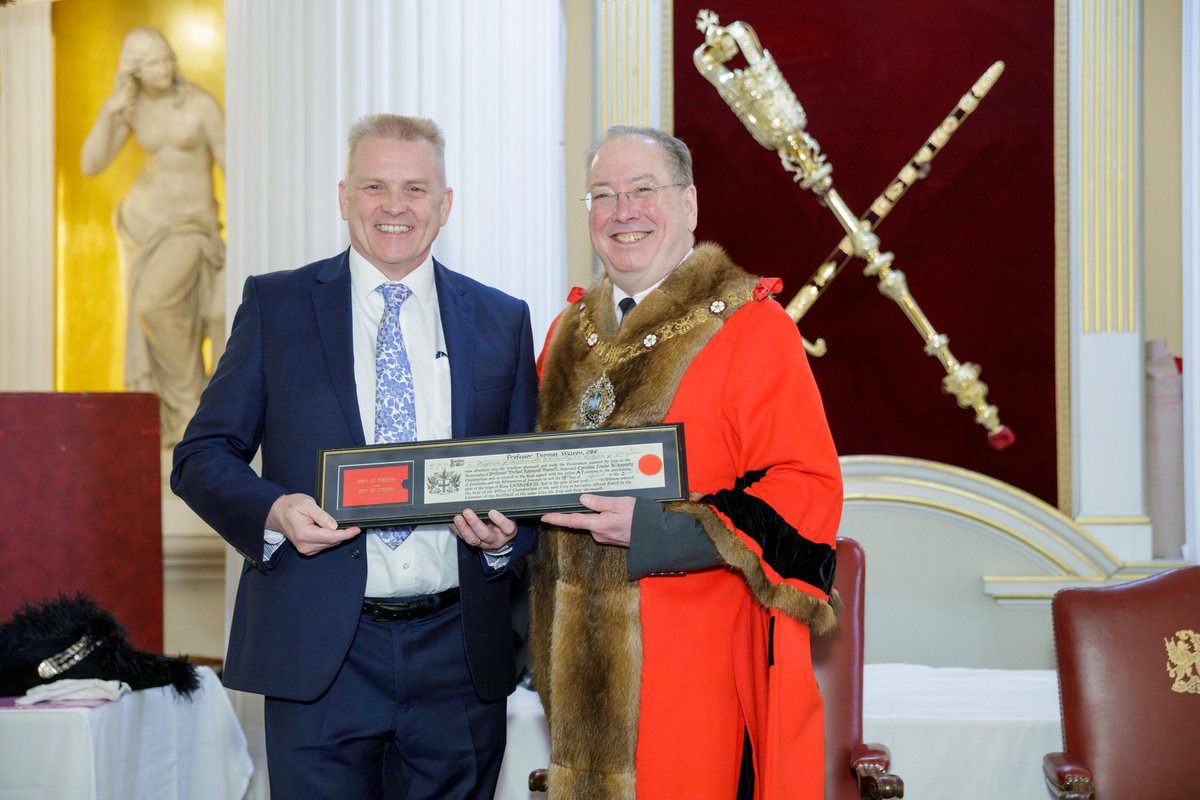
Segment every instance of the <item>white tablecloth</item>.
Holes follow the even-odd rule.
[[[532,770],[546,767],[549,762],[549,739],[539,698],[533,691],[519,687],[508,699],[508,737],[506,751],[495,800],[527,800],[531,798],[545,798],[545,794],[528,792],[528,775]]]
[[[948,800],[969,795],[974,800],[1042,800],[1047,796],[1040,767],[1045,753],[1062,749],[1056,673],[1052,670],[1027,670],[940,668],[908,664],[871,664],[864,667],[864,740],[888,745],[892,753],[892,770],[905,781],[905,796],[917,800]]]
[[[238,800],[245,792],[253,769],[244,737],[224,688],[211,668],[200,667],[201,687],[188,699],[177,698],[169,687],[133,692],[114,702],[92,707],[66,708],[0,708],[0,800]]]
[[[864,740],[888,745],[893,755],[892,770],[905,781],[905,796],[914,800],[956,800],[969,795],[974,800],[1042,800],[1047,796],[1040,773],[1043,754],[1062,749],[1056,676],[1053,670],[1019,670],[939,668],[908,664],[872,664],[864,667]],[[528,771],[548,764],[549,742],[539,701],[534,693],[519,688],[508,701],[508,746],[496,800],[526,800],[545,796],[527,792]]]

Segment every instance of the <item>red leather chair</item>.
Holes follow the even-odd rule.
[[[1046,754],[1042,764],[1050,797],[1066,800],[1131,800],[1200,797],[1200,565],[1177,569],[1123,585],[1064,589],[1055,595],[1052,606],[1065,752]]]
[[[903,781],[890,772],[890,752],[885,745],[862,743],[862,690],[864,638],[865,558],[862,546],[854,539],[838,538],[837,543],[837,565],[834,584],[842,603],[838,626],[832,634],[812,639],[814,671],[825,703],[826,769],[825,800],[879,800],[904,797]],[[547,789],[547,770],[539,769],[531,773],[529,783],[530,791],[543,792]]]
[[[834,586],[842,601],[837,628],[830,634],[811,640],[814,668],[825,706],[825,733],[826,761],[825,800],[875,800],[904,797],[903,780],[890,772],[890,751],[883,744],[863,743],[862,733],[865,579],[865,556],[862,546],[856,540],[840,537],[837,541],[837,564]]]

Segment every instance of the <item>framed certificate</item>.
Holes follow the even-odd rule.
[[[318,458],[316,500],[342,526],[373,527],[447,522],[467,507],[483,515],[493,508],[510,517],[536,517],[549,511],[584,511],[577,498],[584,493],[640,497],[666,502],[688,498],[683,425],[675,424],[624,429],[578,430],[320,450]]]

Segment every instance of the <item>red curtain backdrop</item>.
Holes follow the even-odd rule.
[[[978,363],[1002,421],[1016,431],[1016,444],[999,453],[986,446],[986,431],[940,387],[944,368],[923,352],[923,340],[896,304],[878,292],[876,279],[862,276],[862,260],[851,261],[800,324],[807,339],[826,338],[830,352],[812,362],[841,454],[886,454],[930,459],[982,472],[1056,504],[1054,176],[1053,169],[1053,2],[964,0],[930,6],[899,0],[784,3],[760,0],[708,4],[676,0],[674,7],[674,130],[694,151],[700,207],[698,238],[720,242],[748,271],[784,278],[780,302],[787,303],[844,234],[834,217],[782,169],[776,155],[758,144],[692,64],[692,53],[703,41],[694,21],[700,8],[712,8],[726,25],[738,19],[752,26],[774,57],[808,115],[808,128],[833,166],[834,187],[860,216],[985,70],[997,59],[1007,64],[1002,78],[934,161],[930,177],[916,184],[877,229],[883,249],[893,252],[915,298],[958,360]]]

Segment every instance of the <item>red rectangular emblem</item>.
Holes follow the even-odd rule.
[[[342,473],[341,500],[342,507],[406,504],[411,502],[409,485],[412,463],[407,463],[344,469]]]

